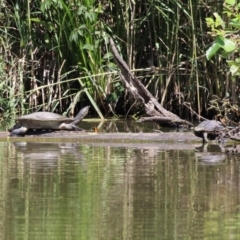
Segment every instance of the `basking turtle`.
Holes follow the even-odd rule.
[[[194,128],[194,133],[197,137],[201,137],[203,139],[203,143],[208,142],[208,139],[213,140],[220,134],[225,130],[225,129],[224,125],[220,122],[215,120],[206,120],[202,122],[199,125]]]
[[[23,136],[28,130],[29,129],[43,129],[64,130],[81,130],[80,128],[76,126],[88,113],[89,109],[89,105],[80,110],[76,117],[72,119],[73,118],[68,118],[58,114],[50,112],[38,112],[22,116],[16,119],[16,123],[12,129],[10,136]]]

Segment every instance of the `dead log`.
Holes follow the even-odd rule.
[[[143,104],[146,114],[149,116],[148,121],[152,121],[159,122],[165,125],[172,126],[180,126],[178,125],[193,126],[190,122],[183,120],[176,115],[170,112],[163,107],[157,100],[147,89],[131,72],[127,64],[121,57],[118,52],[114,43],[113,39],[110,39],[110,44],[114,59],[116,63],[120,69],[119,75],[122,82],[125,87],[134,100],[139,102]],[[140,121],[147,121],[147,118],[140,118],[139,122]]]
[[[163,124],[167,122],[169,126],[179,126],[183,125],[187,126],[192,126],[192,125],[190,122],[191,125],[189,125],[189,122],[186,121],[181,119],[182,118],[176,119],[175,118],[173,122],[171,117],[161,117],[155,116],[153,117],[142,117],[137,121],[140,122],[147,122],[151,121],[159,123],[161,126],[161,122]]]

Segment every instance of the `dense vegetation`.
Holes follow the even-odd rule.
[[[209,61],[206,57],[206,51],[215,39],[207,32],[212,30],[206,22],[205,18],[213,18],[215,11],[222,15],[223,9],[223,2],[192,0],[188,1],[170,0],[131,1],[57,0],[32,1],[28,0],[14,0],[10,1],[2,0],[0,4],[0,53],[0,109],[5,117],[42,109],[50,111],[75,113],[73,112],[89,103],[101,116],[100,111],[105,115],[110,112],[114,114],[125,114],[132,105],[119,80],[116,67],[111,55],[108,42],[109,37],[113,37],[124,59],[133,71],[164,107],[184,118],[191,118],[191,108],[202,116],[226,115],[229,109],[236,109],[234,115],[238,115],[238,97],[237,78],[231,79],[227,73],[228,69],[225,59],[215,54]],[[139,110],[136,106],[132,108],[132,114]],[[228,97],[227,104],[224,97]]]

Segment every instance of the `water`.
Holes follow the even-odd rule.
[[[132,144],[127,147],[120,143],[113,147],[97,143],[79,143],[69,140],[65,143],[55,142],[31,142],[15,142],[12,138],[10,142],[0,142],[0,240],[41,239],[51,240],[56,239],[145,239],[240,239],[240,172],[238,156],[228,156],[213,148],[209,148],[203,153],[201,149],[197,152],[175,143],[168,144],[168,149],[164,149],[164,144]]]

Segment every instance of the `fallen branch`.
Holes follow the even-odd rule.
[[[176,115],[166,110],[138,79],[132,74],[127,64],[121,57],[118,52],[112,39],[110,39],[110,44],[114,58],[116,63],[120,69],[119,75],[122,82],[125,87],[134,100],[142,103],[145,109],[146,114],[151,117],[158,117],[153,121],[164,123],[164,125],[173,126],[185,125],[186,126],[193,126],[190,122],[183,120]],[[142,121],[147,121],[146,119]],[[142,118],[141,117],[140,122]]]
[[[137,121],[140,122],[151,122],[151,121],[159,123],[166,123],[167,121],[168,125],[177,127],[177,126],[181,125],[194,126],[190,123],[192,125],[189,125],[189,122],[186,121],[179,118],[180,119],[174,119],[172,122],[172,118],[168,117],[142,117]]]

